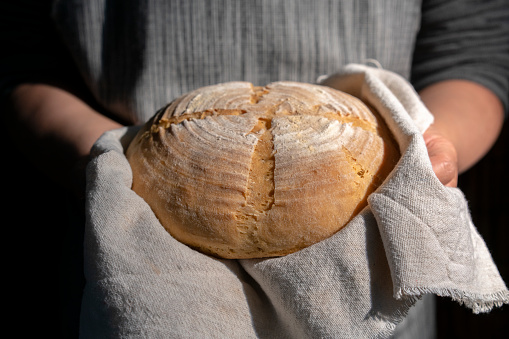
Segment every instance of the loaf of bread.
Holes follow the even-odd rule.
[[[258,88],[247,82],[231,82],[200,88],[182,96],[161,109],[140,130],[126,152],[133,174],[132,189],[147,202],[166,230],[179,241],[205,254],[223,258],[258,258],[287,255],[334,235],[367,205],[366,198],[386,178],[400,157],[398,148],[386,126],[375,111],[353,96],[324,86],[282,81]]]

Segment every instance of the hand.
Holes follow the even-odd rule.
[[[456,187],[458,182],[458,172],[459,174],[457,152],[455,147],[452,142],[442,135],[432,126],[426,130],[423,135],[431,162],[433,170],[443,185],[450,187]]]
[[[504,112],[502,103],[495,94],[488,89],[476,83],[464,80],[447,80],[430,85],[419,92],[422,100],[434,117],[434,121],[431,127],[424,132],[424,138],[432,165],[436,175],[444,185],[453,187],[457,186],[458,176],[476,164],[490,149],[498,137],[504,120]]]

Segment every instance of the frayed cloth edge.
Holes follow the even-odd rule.
[[[373,317],[386,322],[385,329],[379,332],[374,338],[389,338],[393,335],[395,331],[397,326],[406,318],[410,310],[415,304],[417,302],[422,299],[422,294],[420,295],[404,296],[401,300],[404,306],[398,310],[393,314],[389,316],[382,316],[375,313],[370,315]]]
[[[500,307],[505,304],[509,304],[509,290],[501,290],[497,292],[487,294],[469,293],[456,289],[440,288],[418,287],[407,287],[403,286],[395,291],[394,296],[396,300],[404,300],[408,298],[420,296],[424,294],[434,294],[440,297],[448,297],[462,305],[472,310],[474,314],[484,313],[488,313],[495,307]]]

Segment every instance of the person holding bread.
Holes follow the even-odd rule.
[[[225,0],[212,1],[148,0],[144,1],[62,0],[58,1],[7,1],[2,3],[0,14],[4,23],[1,34],[4,47],[1,59],[2,106],[11,131],[21,142],[20,148],[59,185],[82,202],[85,194],[85,168],[92,146],[104,132],[125,126],[145,123],[157,110],[174,98],[200,87],[231,81],[247,81],[260,85],[282,80],[314,83],[320,75],[333,73],[348,63],[367,63],[373,60],[383,68],[401,75],[413,85],[435,120],[423,135],[436,176],[445,186],[456,187],[459,175],[472,167],[488,152],[499,136],[509,105],[509,6],[508,0],[491,1],[437,0],[411,1],[328,1],[283,0],[246,2]]]

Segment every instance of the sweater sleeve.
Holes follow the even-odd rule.
[[[460,79],[474,81],[486,87],[496,94],[502,102],[507,116],[509,109],[509,0],[423,0],[421,26],[417,39],[414,53],[411,80],[417,90],[437,82],[449,79]]]

